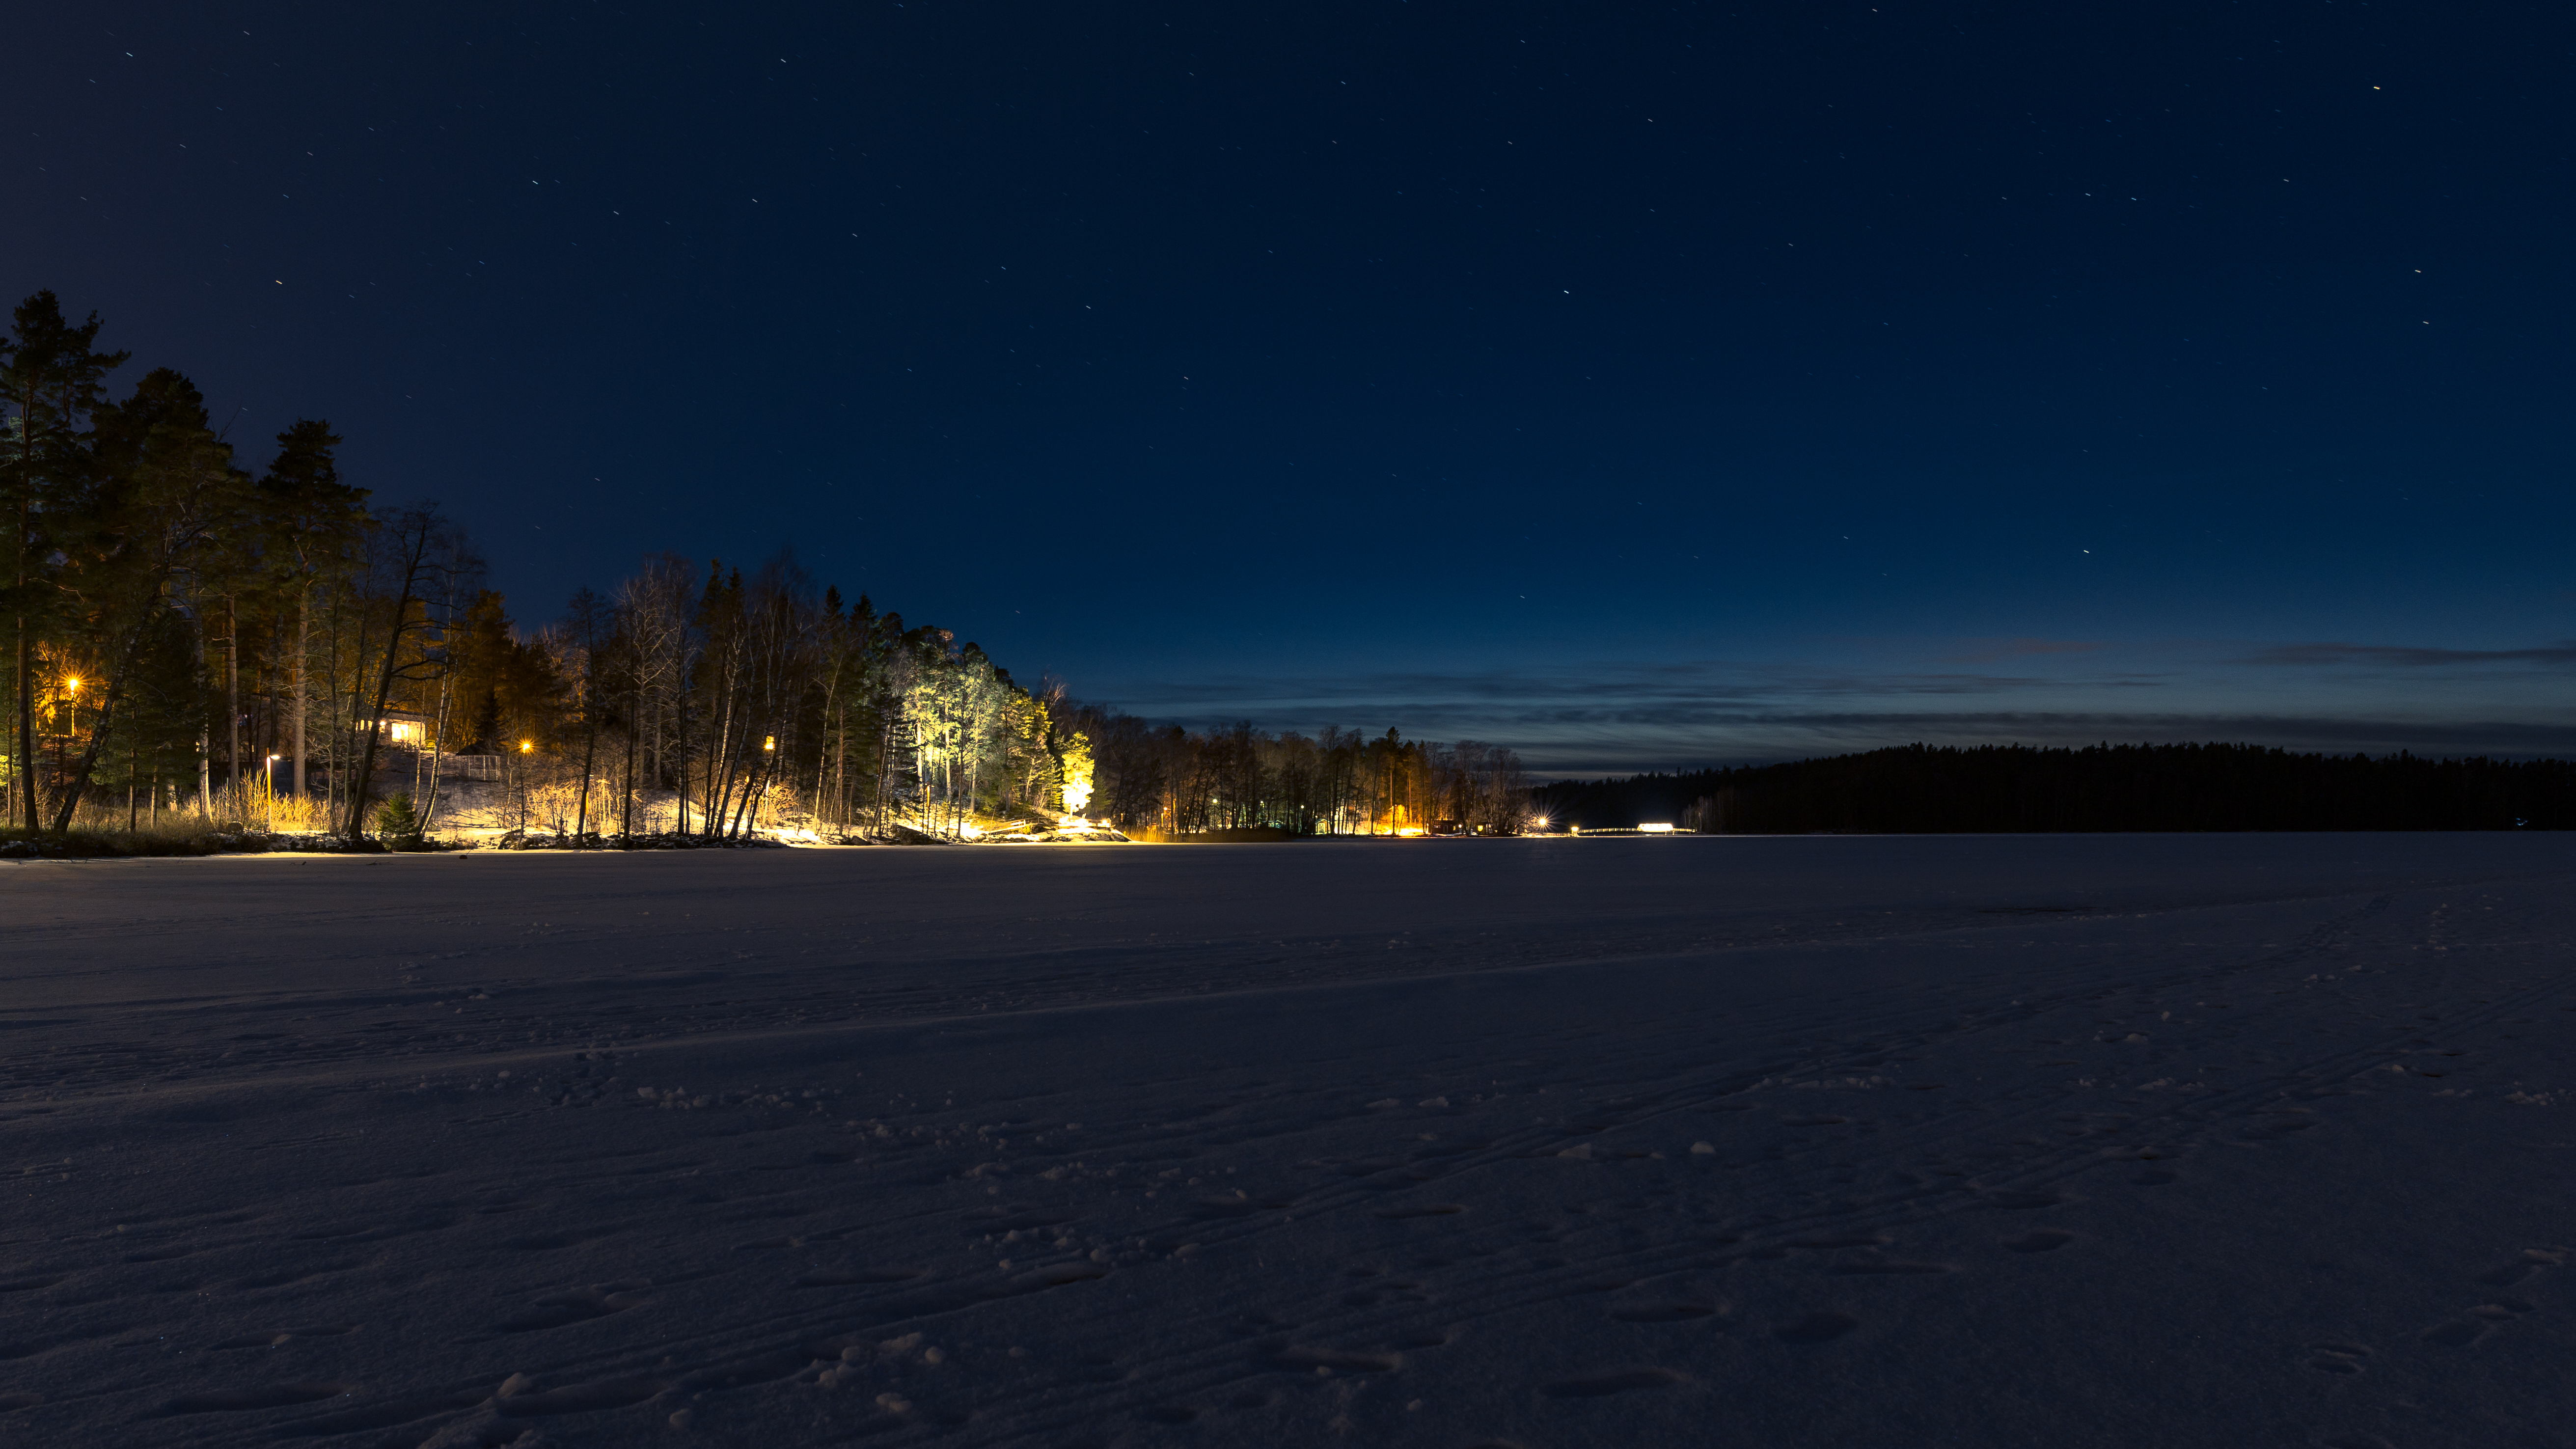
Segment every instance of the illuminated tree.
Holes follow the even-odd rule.
[[[1089,806],[1094,787],[1095,764],[1088,736],[1079,730],[1063,732],[1056,737],[1061,779],[1061,799],[1065,811],[1080,816]]]

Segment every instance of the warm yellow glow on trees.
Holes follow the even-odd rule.
[[[1064,806],[1068,813],[1079,815],[1085,810],[1093,794],[1095,763],[1088,735],[1077,731],[1065,736],[1061,752]]]

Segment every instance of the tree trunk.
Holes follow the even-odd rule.
[[[378,742],[383,732],[383,718],[396,668],[401,635],[398,624],[386,645],[384,666],[356,772],[345,837],[355,841],[362,832]],[[397,621],[410,603],[407,594],[397,604]]]
[[[358,617],[357,637],[351,659],[351,684],[347,717],[347,748],[343,750],[343,758],[357,747],[355,736],[360,721],[363,698],[367,624],[362,600]],[[334,780],[339,798],[334,811],[345,808],[350,787],[341,784],[340,777],[343,771],[335,765]],[[372,767],[372,746],[374,735],[370,732],[367,753],[370,771]],[[345,834],[355,839],[354,827]]]
[[[306,793],[307,710],[307,656],[309,649],[309,583],[299,592],[296,609],[296,652],[292,676],[293,700],[291,793],[300,801]]]
[[[443,753],[442,741],[446,738],[452,707],[452,673],[441,673],[439,700],[425,754],[428,762],[428,786],[419,815],[423,832],[428,831],[442,797],[442,779],[440,763]]]
[[[633,708],[628,723],[625,759],[623,808],[621,814],[621,849],[631,849],[632,819],[634,800],[636,755],[643,710],[643,692],[640,656],[630,653],[630,661],[636,668]]]
[[[417,530],[406,544],[401,585],[396,594],[376,697],[352,790],[346,837],[354,841],[362,834],[378,743],[384,732],[383,718],[398,665],[408,611],[435,526],[434,517],[423,513],[409,525]]]
[[[66,834],[93,772],[100,752],[106,742],[115,707],[121,700],[122,688],[140,648],[142,629],[138,627],[134,641],[122,652],[101,696],[94,719],[92,736],[75,769],[57,781],[58,798],[53,832],[58,835]],[[63,773],[58,763],[58,776]]]
[[[689,697],[685,633],[684,625],[675,635],[673,663],[675,671],[671,712],[671,742],[678,756],[672,777],[676,788],[676,834],[685,837],[689,830],[689,804],[687,714]]]
[[[27,619],[22,611],[17,617],[16,666],[17,720],[19,743],[15,764],[28,829],[32,831],[41,817],[36,793],[34,739],[32,724],[32,646]],[[21,563],[17,576],[19,589],[23,591],[27,585],[23,539],[26,521],[22,519]]]
[[[243,776],[241,769],[241,724],[238,647],[239,643],[237,602],[236,595],[226,594],[227,626],[228,793],[232,795],[234,812],[247,816]]]
[[[597,732],[596,705],[587,677],[583,692],[585,708],[585,752],[583,760],[583,776],[577,795],[575,844],[578,849],[587,833],[587,806],[594,769]],[[584,667],[586,677],[592,665],[586,658]]]

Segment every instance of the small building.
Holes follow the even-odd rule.
[[[385,743],[405,748],[420,749],[430,741],[430,722],[426,716],[404,711],[387,709],[378,721],[359,721],[358,728],[362,732],[372,725],[380,727]]]

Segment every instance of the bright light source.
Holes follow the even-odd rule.
[[[1674,833],[1675,827],[1672,823],[1642,823],[1637,827],[1641,833],[1654,834]]]
[[[524,754],[532,751],[533,746],[531,741],[523,740],[520,745],[520,752]]]
[[[69,691],[76,693],[84,681],[76,677],[67,678],[65,682]]]
[[[765,736],[764,747],[764,752],[774,752],[775,748],[775,738],[773,734],[772,736]]]

